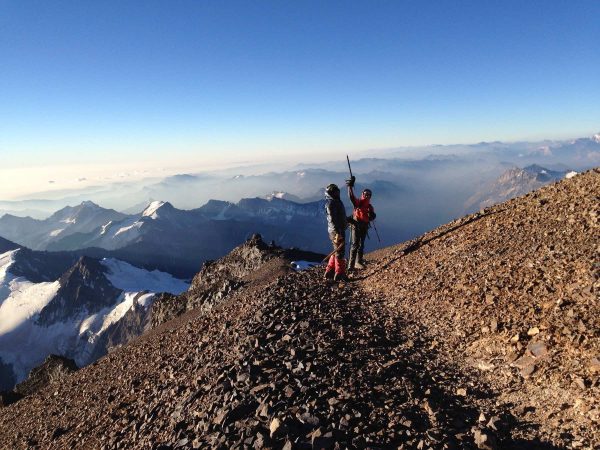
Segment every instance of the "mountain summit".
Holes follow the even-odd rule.
[[[367,267],[351,284],[329,285],[322,281],[322,268],[277,274],[266,283],[247,284],[210,309],[193,309],[79,371],[0,412],[0,447],[13,448],[320,448],[597,448],[600,444],[597,427],[600,418],[598,266],[600,170],[592,170],[437,228],[417,239],[369,254]],[[267,281],[273,271],[253,270],[249,274]]]
[[[149,217],[153,219],[158,219],[162,215],[167,214],[171,211],[175,210],[171,203],[162,201],[153,201],[148,205],[142,213],[142,217]]]

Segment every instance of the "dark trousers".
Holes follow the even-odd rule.
[[[363,259],[364,245],[368,230],[369,226],[368,223],[360,222],[356,222],[356,224],[352,225],[351,229],[352,245],[350,250],[349,265],[350,268],[354,268],[354,265],[356,261],[362,264]]]

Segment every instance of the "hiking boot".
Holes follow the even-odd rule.
[[[333,280],[334,278],[334,270],[329,270],[324,273],[324,279],[327,280]]]
[[[354,265],[355,268],[358,269],[364,269],[365,267],[364,262],[356,262]]]
[[[334,279],[335,282],[348,282],[350,281],[346,274],[344,273],[337,273],[339,274],[335,274]]]

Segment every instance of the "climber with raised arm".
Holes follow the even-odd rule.
[[[333,247],[333,252],[329,258],[325,273],[325,278],[337,281],[348,281],[346,274],[345,247],[345,231],[347,224],[345,208],[340,198],[340,190],[336,184],[329,184],[326,188],[325,192],[326,202],[325,206],[327,215],[328,231]]]
[[[355,182],[355,177],[351,176],[346,182],[349,197],[354,209],[352,220],[350,221],[351,227],[351,239],[352,243],[350,251],[348,266],[348,270],[361,269],[365,268],[365,262],[363,258],[365,240],[370,226],[370,222],[374,220],[376,216],[374,209],[370,202],[373,192],[369,189],[363,189],[360,199],[355,197],[353,189]]]

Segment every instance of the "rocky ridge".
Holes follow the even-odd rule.
[[[523,168],[515,167],[510,168],[492,183],[483,187],[480,191],[475,193],[466,201],[465,205],[466,211],[471,211],[488,207],[524,195],[541,187],[551,182],[558,181],[566,176],[569,171],[554,171],[534,164]]]
[[[157,326],[182,314],[186,311],[197,308],[205,312],[209,311],[216,305],[233,292],[249,284],[266,284],[277,276],[292,270],[290,265],[293,260],[303,260],[319,262],[323,259],[324,255],[297,249],[283,249],[272,242],[268,244],[264,242],[260,234],[254,234],[246,242],[232,250],[229,254],[217,260],[204,262],[200,272],[195,275],[188,291],[180,296],[164,294],[157,298],[152,307],[152,326]]]
[[[12,448],[387,448],[597,448],[600,444],[597,434],[599,389],[598,278],[600,171],[594,170],[441,227],[416,240],[367,255],[368,266],[352,284],[329,285],[322,282],[322,270],[282,273],[265,283],[247,284],[210,309],[194,308],[65,379],[62,385],[46,389],[0,411],[0,446]],[[265,273],[251,272],[258,280]]]

